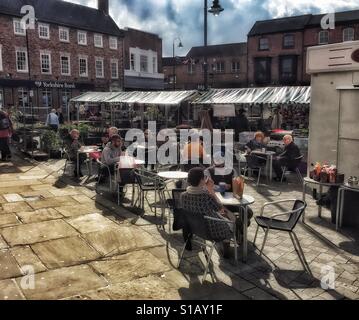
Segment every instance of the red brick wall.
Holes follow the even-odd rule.
[[[129,49],[132,48],[139,48],[143,50],[151,50],[157,52],[158,69],[158,73],[162,73],[162,39],[158,35],[138,30],[129,28],[125,30],[124,47],[124,64],[125,70],[129,70],[130,66]]]
[[[70,29],[70,43],[60,42],[58,29],[58,25],[50,25],[50,40],[40,39],[38,35],[38,29],[32,30],[28,30],[30,66],[31,72],[31,77],[33,81],[40,80],[45,80],[75,82],[92,82],[97,90],[109,90],[110,84],[112,82],[110,70],[110,59],[118,59],[119,63],[119,81],[122,87],[124,77],[123,64],[123,41],[120,37],[118,40],[118,50],[109,49],[109,35],[103,35],[104,48],[94,48],[94,32],[87,32],[87,46],[78,45],[77,40],[77,29]],[[9,16],[0,15],[0,44],[2,44],[3,72],[0,72],[0,78],[5,78],[7,74],[11,74],[11,79],[19,79],[28,80],[30,76],[26,73],[17,73],[16,68],[16,60],[15,47],[26,47],[26,37],[15,35],[13,28],[13,18]],[[51,52],[52,75],[41,74],[40,63],[40,50],[46,50]],[[71,76],[62,76],[60,70],[60,52],[70,53],[71,71]],[[79,78],[78,56],[81,54],[88,56],[88,78]],[[105,62],[105,79],[96,79],[95,70],[95,57],[103,57]],[[6,89],[6,96],[10,101],[9,92],[12,90]],[[79,91],[74,90],[73,95],[79,94]],[[58,99],[54,95],[54,103]]]

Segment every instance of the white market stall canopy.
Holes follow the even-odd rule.
[[[306,87],[303,86],[299,87],[277,87],[255,88],[227,89],[212,89],[194,101],[193,104],[230,104],[263,103],[275,103],[273,104],[287,103],[310,104],[311,98],[311,87]]]
[[[82,95],[75,98],[71,99],[71,102],[80,103],[107,103],[111,104],[128,103],[146,104],[163,105],[178,105],[184,101],[188,100],[195,97],[199,93],[196,91],[168,91],[150,92],[135,91],[131,92],[88,92]]]

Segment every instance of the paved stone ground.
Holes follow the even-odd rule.
[[[140,211],[130,208],[117,207],[109,194],[98,195],[91,189],[93,182],[85,186],[85,181],[78,183],[68,178],[60,178],[62,162],[56,161],[43,164],[32,164],[16,157],[13,164],[4,162],[0,167],[0,299],[233,299],[237,300],[254,299],[359,299],[359,236],[349,229],[337,234],[330,223],[329,212],[324,210],[322,219],[317,218],[317,208],[314,201],[309,201],[306,225],[299,224],[297,233],[313,275],[309,276],[303,268],[288,235],[284,233],[274,232],[270,234],[264,257],[260,257],[257,250],[250,244],[248,264],[240,262],[237,266],[232,260],[224,260],[216,252],[211,275],[206,283],[201,284],[204,257],[194,252],[186,254],[186,258],[180,270],[176,269],[178,253],[182,244],[180,233],[169,233],[167,224],[165,232],[158,221],[147,207],[144,218],[134,214]],[[254,196],[257,201],[253,208],[256,215],[264,202],[290,198],[301,198],[301,188],[294,184],[275,185],[255,188],[248,182],[245,192]],[[335,290],[324,291],[320,285],[322,266],[331,266],[335,269],[336,283]],[[32,266],[35,272],[35,289],[28,289],[24,284],[25,266]],[[254,239],[255,223],[249,229],[249,241]],[[262,231],[258,243],[263,239]]]

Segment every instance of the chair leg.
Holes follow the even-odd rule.
[[[259,228],[260,228],[258,224],[256,231],[253,243],[254,246],[255,244],[257,239]]]
[[[287,170],[287,167],[283,167],[282,170],[281,184],[282,183],[283,183],[284,178]]]
[[[187,240],[186,240],[184,245],[182,249],[180,254],[177,268],[179,269],[183,259],[187,244],[190,238],[189,236]]]
[[[299,169],[300,168],[296,168],[297,177],[298,177],[300,184],[303,184],[304,181],[301,173]]]
[[[260,256],[262,256],[264,248],[265,248],[265,246],[268,236],[270,228],[267,228],[264,238],[261,250],[260,252]]]
[[[208,255],[207,262],[205,270],[202,281],[202,285],[204,283],[207,277],[209,271],[209,267],[211,262],[212,257],[215,246],[215,244],[217,243],[213,242],[210,248],[209,254]]]
[[[306,260],[304,253],[301,246],[298,238],[295,232],[293,231],[291,232],[290,233],[291,239],[292,241],[299,258],[300,259],[304,269],[311,275],[312,275],[312,273],[308,263]],[[297,247],[295,245],[295,241],[298,246],[298,250]]]
[[[258,176],[257,185],[256,186],[258,187],[260,183],[261,174],[262,172],[262,168],[259,168]]]

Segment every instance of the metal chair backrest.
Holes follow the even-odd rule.
[[[292,231],[296,226],[297,224],[304,212],[307,206],[307,205],[304,201],[300,200],[296,200],[298,201],[295,201],[292,211],[289,218],[288,223]]]
[[[136,169],[135,171],[134,169],[135,178],[137,182],[141,189],[144,188],[151,186],[155,187],[158,186],[162,186],[164,181],[155,174],[147,170],[143,169]]]
[[[174,209],[178,209],[182,208],[181,203],[181,195],[187,190],[181,189],[176,189],[172,190],[173,207]]]
[[[181,209],[181,214],[185,225],[184,229],[186,229],[187,233],[190,234],[197,236],[204,240],[212,240],[210,234],[208,230],[207,223],[203,215],[197,214]]]

